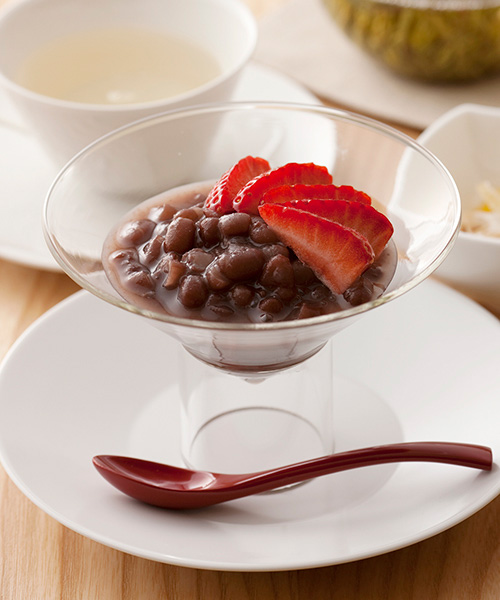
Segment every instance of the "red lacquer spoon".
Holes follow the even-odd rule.
[[[221,474],[202,471],[195,471],[134,458],[106,455],[94,456],[93,462],[98,471],[105,479],[122,492],[140,501],[164,508],[179,509],[199,508],[271,490],[328,474],[361,467],[394,462],[439,462],[485,470],[492,470],[492,452],[490,448],[476,445],[445,442],[416,442],[412,443],[400,443],[361,449],[335,454],[261,472],[246,474]]]

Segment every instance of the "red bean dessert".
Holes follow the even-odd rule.
[[[258,323],[308,318],[339,311],[375,299],[383,293],[393,276],[397,259],[394,244],[388,244],[394,229],[386,217],[372,206],[370,196],[349,186],[335,186],[326,168],[311,164],[289,163],[273,170],[263,158],[246,157],[229,169],[216,184],[200,183],[176,188],[140,204],[109,235],[103,250],[103,263],[111,283],[126,300],[140,307],[180,317],[213,321]]]

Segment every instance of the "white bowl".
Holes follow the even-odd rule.
[[[432,124],[419,136],[418,141],[441,160],[454,178],[460,193],[463,212],[472,207],[476,201],[476,188],[481,182],[488,181],[495,187],[500,187],[500,108],[469,104],[463,104],[445,113]],[[434,275],[445,283],[464,293],[494,312],[500,315],[500,238],[480,234],[461,231],[452,250]]]

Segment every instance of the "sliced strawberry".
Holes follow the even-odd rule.
[[[282,203],[294,200],[313,199],[324,199],[353,201],[360,202],[364,204],[371,204],[371,199],[369,195],[350,186],[343,185],[339,186],[332,184],[319,184],[313,185],[299,184],[293,185],[285,185],[273,188],[264,194],[261,203],[274,202]]]
[[[257,157],[247,156],[234,165],[220,178],[211,191],[205,201],[205,207],[215,212],[220,215],[228,213],[233,211],[233,200],[240,190],[251,180],[257,176],[270,170],[270,166],[267,160]]]
[[[393,227],[389,220],[372,206],[355,202],[340,200],[296,200],[283,205],[309,212],[331,221],[336,222],[361,234],[371,245],[376,259],[382,252],[393,233]]]
[[[330,184],[333,180],[326,167],[316,165],[313,163],[289,163],[281,167],[272,170],[256,177],[245,185],[236,196],[233,202],[233,208],[238,212],[245,212],[251,214],[258,214],[258,205],[261,203],[263,195],[271,189],[285,184],[290,185],[299,183],[306,184]]]
[[[311,213],[279,204],[268,203],[259,206],[259,213],[264,220],[275,232],[282,241],[293,250],[300,260],[312,268],[318,278],[335,293],[340,294],[344,293],[369,266],[373,263],[374,257],[371,246],[364,237],[350,229]]]

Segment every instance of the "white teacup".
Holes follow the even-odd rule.
[[[159,112],[189,105],[229,99],[242,69],[254,51],[257,38],[257,26],[249,9],[237,0],[19,0],[6,6],[0,13],[0,84],[18,111],[23,122],[38,138],[59,167],[89,143],[106,133],[128,123]],[[166,53],[175,39],[188,44],[201,54],[189,57],[188,63],[195,66],[196,77],[186,77],[177,90],[166,89],[165,96],[158,97],[158,90],[151,80],[162,85],[168,77],[160,70],[147,81],[135,82],[130,89],[116,93],[112,84],[100,90],[105,96],[90,96],[84,70],[97,66],[104,69],[107,52],[104,41],[109,36],[114,37],[117,44],[126,44],[134,57],[139,54],[133,50],[150,51],[153,58],[157,58],[152,39],[157,40],[160,49]],[[61,96],[60,88],[62,68],[50,62],[49,54],[70,56],[75,47],[98,50],[98,56],[79,65],[70,63],[71,80],[76,79],[71,95]],[[42,73],[43,88],[36,87],[36,82],[27,75],[30,63],[35,72]],[[169,58],[179,67],[186,56],[178,47]],[[200,81],[206,74],[214,64],[207,81]],[[125,57],[117,65],[129,64]],[[140,68],[141,77],[147,70]],[[151,86],[151,97],[146,91]],[[163,63],[157,60],[159,70]],[[180,68],[183,75],[188,70]],[[117,96],[122,103],[115,103]],[[207,66],[205,60],[214,63]]]

